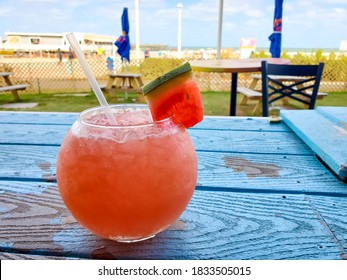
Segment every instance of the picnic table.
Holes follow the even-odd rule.
[[[10,78],[10,76],[14,74],[13,72],[0,72],[0,77],[3,77],[6,83],[6,86],[0,86],[0,92],[4,92],[11,91],[16,101],[20,101],[20,97],[18,93],[18,90],[24,90],[30,85],[26,84],[13,84]]]
[[[119,73],[117,74],[109,74],[108,77],[109,75],[106,85],[101,85],[101,89],[106,93],[111,92],[117,93],[122,92],[128,94],[126,93],[133,92],[138,93],[138,97],[140,101],[145,101],[142,93],[142,87],[144,84],[141,77],[142,76],[141,74],[127,73]],[[126,98],[127,100],[127,95]]]
[[[334,155],[325,163],[327,157],[319,158],[314,150],[294,130],[297,126],[303,135],[307,129],[296,125],[295,112],[290,111],[281,123],[270,123],[266,117],[205,117],[203,122],[188,130],[197,151],[199,165],[198,180],[194,195],[186,210],[174,225],[154,238],[138,243],[126,244],[98,238],[80,226],[66,209],[60,197],[55,176],[57,154],[64,135],[76,118],[77,114],[63,113],[0,112],[0,245],[0,259],[184,259],[287,259],[347,259],[347,184],[328,167]],[[337,150],[347,153],[347,146],[338,146],[346,140],[345,126],[346,108],[323,108],[321,117],[326,119],[325,125],[331,129],[320,135],[322,139],[330,139],[331,132]],[[325,117],[330,114],[334,115],[336,119]]]
[[[261,62],[265,58],[254,58],[250,59],[238,59],[206,60],[202,60],[190,61],[193,71],[207,72],[226,73],[231,73],[231,79],[230,102],[230,116],[236,116],[236,110],[237,106],[236,103],[237,99],[237,95],[238,73],[244,73],[257,72],[261,71]],[[282,58],[268,58],[266,59],[269,63],[278,64],[289,64],[290,60]]]

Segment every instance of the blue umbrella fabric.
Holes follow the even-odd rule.
[[[121,18],[122,31],[122,35],[118,38],[114,44],[118,47],[117,52],[121,57],[122,62],[125,58],[129,63],[130,61],[130,51],[131,45],[130,47],[129,30],[129,23],[128,12],[128,8],[124,8],[123,11]]]
[[[273,29],[273,33],[270,35],[269,40],[271,41],[270,48],[270,52],[273,58],[279,58],[281,54],[281,50],[282,32],[282,20],[283,4],[283,0],[275,0],[274,18]]]

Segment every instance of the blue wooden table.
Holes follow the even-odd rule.
[[[269,123],[266,118],[219,117],[206,117],[203,122],[189,130],[197,151],[199,164],[198,184],[192,200],[187,209],[171,228],[152,239],[134,244],[123,244],[101,239],[86,231],[76,222],[62,203],[55,178],[56,160],[60,144],[67,130],[76,118],[78,114],[0,112],[0,259],[50,259],[73,258],[122,259],[347,259],[347,184],[334,175],[322,162],[313,150],[284,123]],[[347,145],[339,149],[346,151]]]

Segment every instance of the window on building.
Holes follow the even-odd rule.
[[[33,44],[37,44],[35,45],[40,44],[40,39],[38,38],[32,38],[30,40],[32,45]]]

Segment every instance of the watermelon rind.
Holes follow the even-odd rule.
[[[168,81],[180,75],[192,70],[191,66],[190,66],[189,62],[187,62],[185,63],[179,67],[174,69],[167,73],[157,78],[144,86],[143,86],[142,90],[144,95],[148,94],[150,92],[155,88]]]

